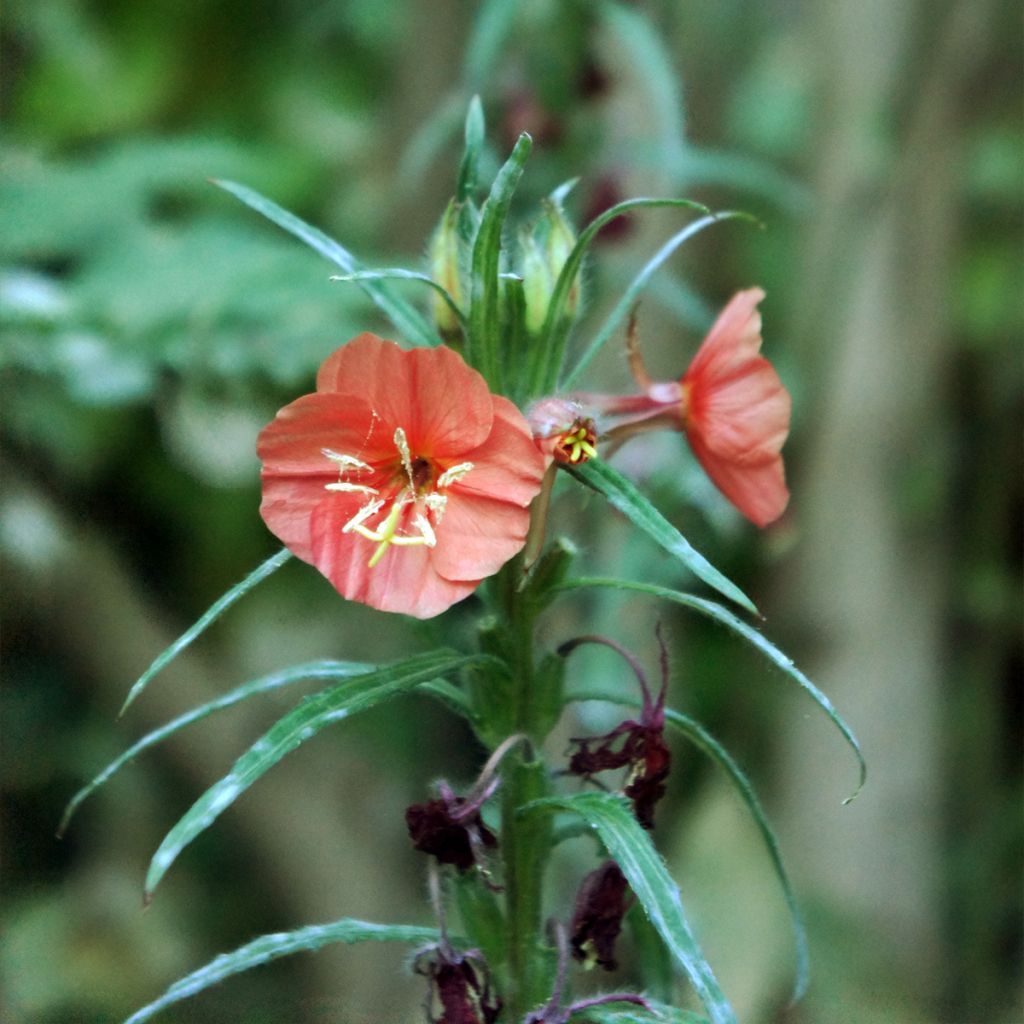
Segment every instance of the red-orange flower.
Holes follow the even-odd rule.
[[[296,556],[316,566],[344,597],[384,610],[428,619],[465,597],[524,546],[529,518],[527,506],[538,492],[545,465],[523,416],[509,400],[490,393],[482,377],[448,348],[406,350],[366,332],[331,354],[319,369],[316,392],[287,405],[261,433],[256,447],[263,464],[261,513],[268,526]]]
[[[761,354],[761,318],[757,308],[765,293],[758,287],[735,294],[718,318],[680,381],[653,382],[646,372],[632,331],[630,341],[630,366],[643,394],[632,396],[580,396],[603,412],[624,417],[607,433],[610,440],[622,439],[639,431],[667,427],[684,431],[695,455],[718,489],[749,519],[762,528],[779,518],[788,502],[781,450],[789,429],[791,398],[771,365]]]

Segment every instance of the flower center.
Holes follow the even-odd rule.
[[[369,569],[376,566],[390,546],[437,546],[435,528],[441,521],[448,500],[445,491],[473,469],[473,463],[464,462],[444,470],[435,478],[435,465],[426,457],[412,454],[404,428],[397,427],[393,436],[397,457],[375,467],[354,456],[323,448],[322,452],[339,470],[339,481],[326,484],[324,489],[337,492],[366,494],[369,500],[343,525],[342,533],[354,533],[376,544],[368,563]],[[391,470],[387,493],[383,497],[381,489],[349,479],[350,475],[373,472]]]

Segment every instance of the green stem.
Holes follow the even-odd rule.
[[[502,773],[502,818],[501,841],[503,859],[507,930],[506,939],[509,991],[504,993],[509,1020],[517,1021],[549,995],[551,980],[550,961],[543,938],[542,895],[544,868],[551,844],[551,824],[547,815],[520,819],[516,812],[527,803],[548,793],[546,766],[533,750],[518,750],[504,758]],[[538,681],[534,655],[534,606],[518,587],[522,574],[520,559],[516,559],[495,578],[494,594],[500,640],[512,683],[507,695],[514,706],[505,710],[516,732],[524,732],[536,743],[544,737],[537,735],[535,708]]]

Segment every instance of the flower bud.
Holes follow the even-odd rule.
[[[547,235],[544,245],[546,260],[554,282],[558,277],[566,263],[577,241],[575,233],[568,221],[560,203],[554,199],[545,200]],[[571,318],[577,314],[580,304],[580,278],[578,272],[570,285],[564,309],[565,314]]]
[[[539,335],[544,325],[554,283],[543,254],[532,235],[524,232],[520,239],[521,267],[525,305],[525,319],[527,331],[534,336]]]
[[[431,278],[448,292],[457,307],[462,308],[464,299],[460,267],[460,243],[458,227],[460,209],[454,198],[449,203],[430,241],[428,254]],[[458,334],[460,325],[455,313],[440,295],[434,292],[431,297],[434,318],[441,335],[446,339]]]
[[[526,327],[532,335],[539,334],[547,317],[551,300],[559,277],[576,243],[576,235],[569,223],[559,202],[552,197],[544,201],[544,212],[531,233],[521,236],[521,261],[526,303]],[[562,307],[562,316],[573,318],[580,308],[580,283],[578,272],[569,288]]]

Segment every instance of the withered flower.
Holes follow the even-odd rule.
[[[424,804],[412,804],[405,812],[407,827],[416,850],[433,855],[440,864],[452,864],[462,872],[475,865],[484,866],[484,849],[497,847],[497,837],[483,822],[480,813],[480,806],[498,784],[496,779],[493,788],[479,801],[456,796],[444,781],[439,784],[440,799],[431,800]]]
[[[452,864],[462,872],[476,865],[488,879],[486,851],[498,845],[497,837],[484,823],[481,816],[481,808],[501,784],[497,769],[503,757],[514,745],[527,740],[523,734],[515,734],[504,741],[495,749],[481,771],[477,780],[466,796],[458,796],[444,779],[435,784],[440,798],[407,807],[405,814],[406,824],[414,846],[417,850],[434,856],[438,864]]]
[[[430,984],[425,1004],[426,1018],[433,1024],[495,1024],[502,1008],[502,1000],[492,991],[489,970],[481,952],[475,949],[459,952],[452,946],[447,934],[439,871],[436,864],[431,863],[428,876],[431,901],[438,921],[440,939],[418,951],[413,960],[413,971],[429,979]],[[440,1016],[435,1016],[435,1010],[440,1010]]]
[[[662,684],[656,700],[652,698],[644,671],[635,657],[615,641],[601,636],[584,636],[568,642],[559,648],[559,653],[565,656],[582,643],[601,643],[617,651],[633,667],[642,691],[642,706],[639,720],[628,719],[604,736],[572,738],[571,742],[578,746],[570,758],[568,772],[592,781],[595,773],[627,767],[628,773],[623,792],[632,802],[639,823],[646,829],[653,829],[655,805],[664,794],[671,763],[671,754],[664,740],[664,705],[668,680],[667,652],[659,627],[657,636],[661,651]]]
[[[577,895],[575,908],[570,927],[572,952],[574,958],[589,967],[596,965],[610,971],[617,969],[614,949],[616,940],[621,930],[623,917],[632,901],[632,894],[624,875],[615,860],[607,860],[583,879]]]
[[[565,1006],[562,1002],[568,963],[568,944],[565,927],[560,921],[550,921],[549,928],[553,933],[558,955],[557,970],[550,999],[544,1006],[528,1014],[523,1024],[567,1024],[573,1015],[590,1008],[613,1003],[625,1003],[651,1010],[650,1006],[642,996],[634,993],[615,993],[586,998]]]
[[[492,991],[489,973],[481,955],[475,949],[459,954],[444,942],[419,953],[414,963],[415,972],[430,979],[430,990],[426,1007],[428,1019],[433,1024],[493,1024],[498,1018],[502,1005],[500,998]],[[440,1016],[434,1016],[435,1007],[440,1009]]]

